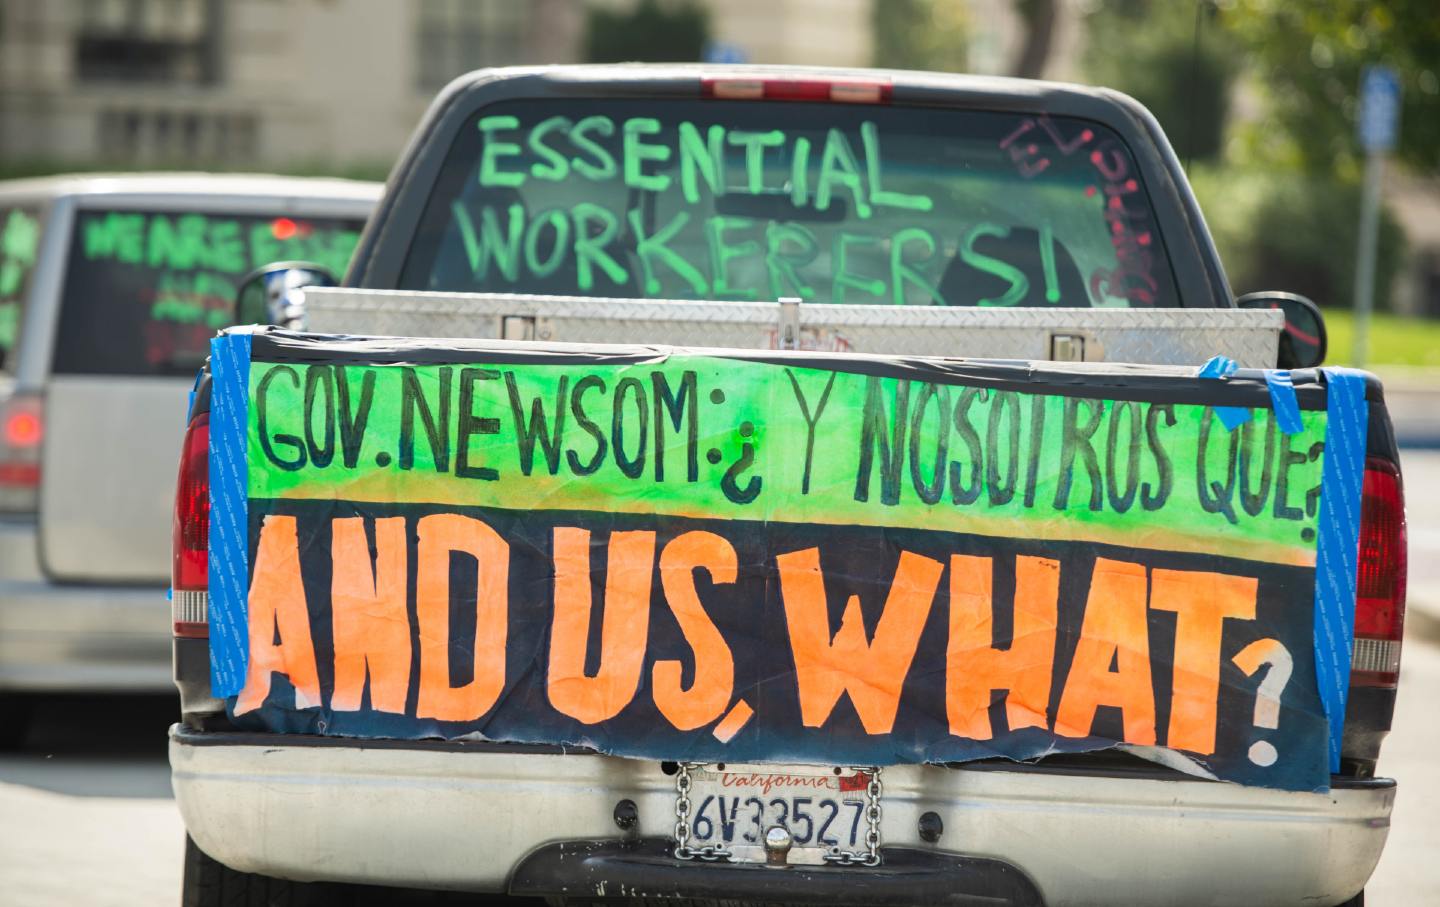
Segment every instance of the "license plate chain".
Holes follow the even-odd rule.
[[[708,845],[697,848],[689,847],[692,804],[689,796],[692,785],[691,773],[692,767],[698,767],[698,763],[680,762],[676,775],[676,821],[674,830],[676,843],[674,855],[678,860],[727,861],[731,859],[732,855],[729,849],[722,845]]]
[[[716,862],[733,860],[733,853],[723,845],[690,846],[692,806],[690,796],[692,785],[691,771],[702,767],[702,763],[679,762],[676,774],[676,798],[674,835],[676,843],[674,855],[677,859]],[[824,854],[825,862],[840,865],[877,865],[881,862],[879,853],[882,785],[880,767],[866,767],[869,778],[864,816],[866,823],[864,852],[834,851]]]

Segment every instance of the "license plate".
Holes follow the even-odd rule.
[[[870,771],[851,767],[710,764],[691,767],[689,848],[724,848],[733,862],[767,862],[765,843],[767,831],[778,826],[788,831],[792,842],[786,861],[792,864],[821,864],[846,854],[858,856],[868,852],[867,843]]]

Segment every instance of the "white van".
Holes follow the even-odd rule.
[[[172,687],[167,603],[175,450],[183,432],[188,393],[216,329],[229,323],[235,285],[247,272],[269,261],[304,258],[342,272],[382,189],[380,184],[340,180],[199,174],[72,176],[0,182],[0,747],[23,739],[31,692],[169,691]]]

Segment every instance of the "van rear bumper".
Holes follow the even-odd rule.
[[[171,653],[169,613],[163,590],[58,585],[0,580],[0,691],[168,692],[174,689],[170,674]]]
[[[202,850],[234,869],[287,878],[512,893],[619,894],[617,887],[702,896],[726,875],[750,869],[670,860],[653,846],[673,833],[676,785],[658,763],[535,747],[355,740],[198,732],[177,727],[171,730],[170,757],[176,798],[188,831]],[[919,857],[959,878],[1020,878],[1051,907],[1073,904],[1339,904],[1363,888],[1378,860],[1388,832],[1395,787],[1389,780],[1349,782],[1325,794],[1284,792],[1152,773],[1091,774],[1010,764],[964,768],[897,766],[885,769],[881,836],[884,845]],[[832,902],[876,900],[847,868],[823,870]],[[629,852],[614,818],[616,803],[633,800],[639,816]],[[944,832],[934,845],[919,838],[917,822],[929,810],[941,815]],[[804,893],[782,887],[769,889],[769,900],[790,900]],[[1028,903],[1021,893],[992,903]]]
[[[169,692],[172,688],[170,611],[163,588],[54,583],[40,572],[37,554],[37,529],[33,520],[0,520],[0,692]]]

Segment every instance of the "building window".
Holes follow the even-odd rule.
[[[477,68],[518,64],[526,60],[526,0],[420,0],[417,34],[417,84],[422,91],[433,92],[458,75]]]
[[[102,110],[97,121],[98,144],[107,160],[126,165],[222,165],[243,164],[253,161],[258,152],[258,118],[252,113],[189,109],[145,109],[123,108]]]
[[[76,74],[83,82],[162,82],[211,85],[219,79],[218,40],[222,7],[220,0],[83,0],[80,5],[76,42]]]

